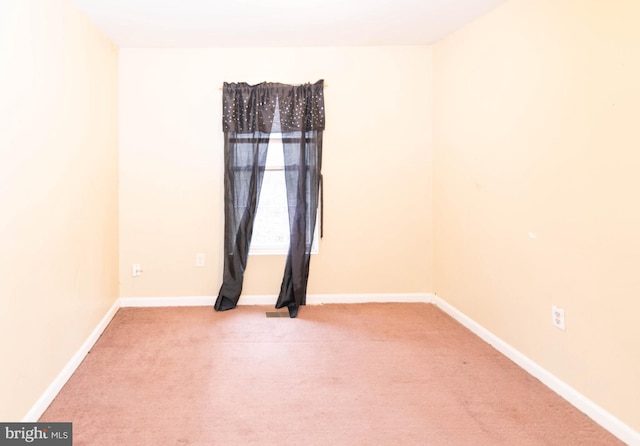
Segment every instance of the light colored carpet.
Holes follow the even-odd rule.
[[[43,416],[40,421],[73,421],[74,445],[410,445],[618,445],[623,443],[431,304],[351,304],[302,307],[297,319],[264,317],[271,307],[243,306],[220,314],[207,307],[120,309],[96,345]]]

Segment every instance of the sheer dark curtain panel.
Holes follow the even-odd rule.
[[[217,311],[233,309],[240,298],[253,227],[265,166],[270,135],[277,132],[282,134],[290,231],[290,244],[281,288],[275,307],[280,308],[288,307],[290,317],[296,317],[300,306],[305,304],[310,261],[317,214],[321,174],[322,138],[325,122],[323,88],[325,83],[321,80],[313,84],[289,85],[274,83],[263,83],[252,86],[245,83],[225,83],[223,87],[223,119],[225,167],[225,226],[223,283],[214,306]]]

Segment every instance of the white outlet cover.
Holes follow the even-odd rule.
[[[556,306],[552,306],[552,324],[559,329],[563,331],[567,330],[566,329],[565,320],[565,313],[564,309]]]

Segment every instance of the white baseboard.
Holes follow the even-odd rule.
[[[306,305],[340,304],[359,303],[405,303],[418,302],[429,303],[433,302],[433,294],[427,293],[400,293],[374,294],[307,294]],[[237,305],[274,305],[277,299],[277,295],[242,295]]]
[[[320,304],[334,304],[357,303],[433,303],[434,294],[428,293],[388,293],[386,294],[311,294],[307,296],[307,304],[311,305]]]
[[[307,294],[307,305],[358,303],[387,302],[407,303],[416,302],[433,303],[434,294],[429,293],[389,293],[385,294]],[[120,307],[142,307],[187,306],[214,306],[216,296],[181,296],[179,297],[120,297]],[[241,295],[237,305],[259,305],[274,306],[277,299],[277,295]]]
[[[114,317],[120,306],[117,299],[98,324],[78,350],[36,402],[22,420],[24,422],[36,422],[48,407],[78,367]]]
[[[618,438],[629,445],[640,445],[640,433],[636,431],[561,380],[479,324],[469,317],[436,295],[433,295],[433,303],[475,334],[511,360],[530,374],[538,379],[544,384]]]
[[[181,296],[179,297],[122,297],[119,299],[120,307],[163,307],[186,306],[213,306],[216,298],[212,296]]]

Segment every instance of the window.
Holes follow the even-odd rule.
[[[284,160],[281,134],[272,134],[269,141],[265,170],[256,213],[249,255],[286,255],[289,249],[290,235],[287,196],[284,169]],[[318,222],[316,218],[316,222],[311,253],[318,254]]]

